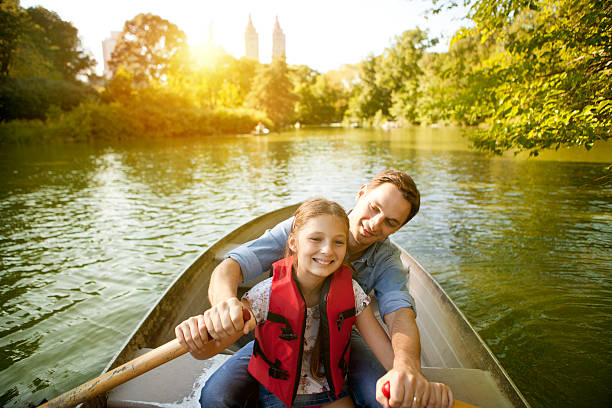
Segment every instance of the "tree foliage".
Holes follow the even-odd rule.
[[[244,106],[260,64],[256,61],[247,58],[237,59],[226,53],[223,49],[211,46],[207,46],[202,49],[185,49],[175,55],[170,62],[167,72],[167,86],[177,92],[187,97],[198,106],[213,109],[219,107],[225,107],[236,108]]]
[[[23,31],[24,20],[25,14],[23,9],[19,5],[19,0],[5,0],[0,3],[0,76],[7,76],[9,72],[9,67],[16,49],[18,41]]]
[[[297,98],[293,91],[293,85],[290,78],[289,70],[284,57],[273,59],[272,63],[264,67],[256,76],[250,93],[247,98],[247,106],[264,111],[275,126],[281,127],[293,121],[294,104]]]
[[[169,65],[174,55],[180,52],[186,45],[186,35],[176,25],[156,15],[148,13],[138,15],[125,23],[123,30],[118,39],[109,64],[112,71],[116,72],[119,67],[123,66],[133,74],[134,80],[138,83],[146,83],[152,81],[160,81],[165,80]]]
[[[583,146],[590,149],[596,141],[609,139],[612,123],[612,2],[596,0],[542,0],[538,1],[498,0],[474,1],[469,15],[476,24],[474,28],[460,32],[455,39],[454,47],[466,42],[475,43],[488,43],[487,52],[475,59],[470,67],[460,66],[461,60],[456,58],[450,69],[456,81],[452,108],[455,115],[468,123],[484,122],[484,126],[472,134],[472,141],[477,148],[495,153],[500,153],[512,149],[529,151],[531,155],[537,155],[540,150],[565,146]]]
[[[95,63],[92,57],[82,47],[78,35],[78,30],[69,22],[63,21],[57,14],[42,7],[27,8],[27,15],[30,21],[26,33],[29,45],[34,45],[35,52],[41,53],[41,59],[50,65],[50,70],[57,72],[62,79],[75,81],[80,74],[89,73]],[[29,61],[22,61],[22,65],[27,65]]]
[[[57,14],[41,7],[23,9],[17,1],[2,1],[0,5],[0,121],[18,119],[44,119],[52,109],[70,110],[84,101],[96,97],[95,91],[81,82],[83,75],[89,73],[95,62],[81,47],[76,28],[70,23],[62,20]]]
[[[77,29],[70,23],[62,20],[56,13],[39,6],[26,9],[21,8],[17,1],[2,1],[0,5],[0,75],[16,78],[23,78],[42,77],[55,80],[78,81],[80,76],[89,74],[96,61],[82,48],[78,35]]]
[[[389,46],[381,56],[369,56],[361,64],[359,77],[360,81],[356,88],[356,92],[350,102],[349,115],[361,120],[370,120],[374,118],[389,119],[401,119],[409,123],[419,123],[418,110],[421,94],[419,84],[424,73],[421,68],[420,63],[427,49],[437,42],[428,38],[427,33],[418,29],[406,31],[397,37],[390,47]]]

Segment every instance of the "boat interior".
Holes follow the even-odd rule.
[[[410,255],[400,248],[404,265],[409,276],[409,287],[417,306],[417,323],[420,332],[423,374],[431,381],[441,382],[451,386],[456,399],[484,408],[525,407],[529,406],[486,345],[437,282]],[[207,250],[188,268],[181,274],[141,324],[107,369],[113,368],[174,338],[174,327],[187,317],[200,313],[208,307],[206,295],[212,269],[221,261],[230,249],[263,233],[266,227],[288,218],[296,208],[292,206],[269,214],[244,225]],[[187,354],[154,369],[110,391],[105,402],[108,407],[197,407],[201,388],[210,374],[216,370],[233,352],[231,348],[208,360],[197,360]],[[260,221],[265,217],[264,226]]]

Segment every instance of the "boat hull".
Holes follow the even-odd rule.
[[[417,322],[421,337],[423,373],[431,380],[449,384],[453,389],[457,398],[483,407],[529,407],[527,402],[489,349],[454,303],[430,274],[423,267],[401,247],[402,259],[406,272],[410,271],[409,279],[410,291],[417,305]],[[270,228],[293,215],[298,205],[293,205],[268,213],[245,224],[229,234],[198,256],[194,262],[179,275],[151,309],[118,352],[105,368],[105,372],[133,359],[146,348],[155,348],[173,339],[175,327],[188,317],[201,313],[209,307],[207,292],[212,271],[224,258],[225,254],[234,247],[254,239]],[[106,396],[101,396],[95,400],[88,401],[84,407],[106,407]],[[163,366],[156,369],[163,376]]]

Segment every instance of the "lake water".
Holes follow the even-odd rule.
[[[321,194],[350,208],[358,190],[374,173],[387,168],[402,169],[413,176],[422,194],[421,213],[394,236],[439,281],[487,343],[532,406],[612,407],[612,374],[612,186],[604,168],[612,159],[612,144],[597,145],[595,151],[565,150],[533,159],[510,156],[495,158],[469,150],[466,141],[454,129],[399,129],[391,132],[357,129],[306,129],[262,137],[238,136],[154,142],[125,142],[105,146],[68,144],[39,147],[0,146],[0,283],[0,406],[17,407],[51,398],[97,375],[166,287],[197,255],[239,225],[262,213]]]

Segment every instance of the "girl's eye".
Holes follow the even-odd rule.
[[[318,242],[322,239],[318,238],[310,238],[311,241],[316,242]]]

